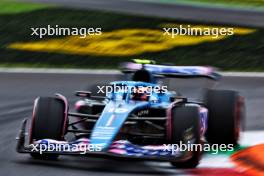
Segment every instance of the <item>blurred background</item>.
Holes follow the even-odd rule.
[[[116,68],[118,63],[131,60],[133,58],[153,59],[161,63],[172,63],[178,65],[210,65],[218,67],[224,70],[249,71],[263,71],[264,67],[263,51],[264,45],[264,7],[264,2],[260,0],[219,0],[215,1],[203,0],[99,0],[78,0],[74,1],[56,0],[34,0],[28,1],[0,0],[0,66],[17,67],[56,67],[79,68]],[[184,36],[167,37],[163,35],[163,27],[179,27],[179,25],[208,28],[234,27],[234,35],[220,37],[216,39],[211,37],[190,35]],[[83,38],[67,36],[45,36],[41,39],[35,35],[31,35],[31,28],[47,27],[47,25],[74,28],[102,28],[102,35]]]

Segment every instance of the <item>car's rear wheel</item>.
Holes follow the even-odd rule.
[[[208,124],[208,128],[205,135],[208,142],[212,144],[233,144],[235,147],[238,143],[241,123],[244,118],[245,107],[244,104],[244,100],[237,92],[229,90],[208,90],[206,94],[205,101],[209,113]]]
[[[34,107],[32,119],[31,130],[30,141],[31,143],[38,140],[45,139],[63,140],[65,131],[65,125],[67,121],[66,117],[65,116],[64,111],[66,107],[63,101],[57,98],[49,97],[39,97],[36,101]],[[54,159],[58,157],[58,155],[44,154],[32,153],[31,156],[35,158],[42,159]]]
[[[171,113],[170,122],[171,126],[169,138],[170,138],[170,143],[175,144],[179,144],[181,143],[186,144],[191,141],[191,144],[198,144],[197,150],[191,151],[182,151],[187,153],[192,155],[189,156],[191,157],[186,160],[179,162],[171,162],[172,165],[178,168],[195,168],[199,163],[202,149],[200,137],[200,122],[199,111],[198,107],[190,106],[183,106],[177,107],[177,106],[172,109]]]

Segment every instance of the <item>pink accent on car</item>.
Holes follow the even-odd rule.
[[[235,109],[234,113],[235,119],[234,118],[235,122],[234,121],[235,129],[235,136],[237,140],[239,139],[240,135],[240,131],[241,129],[240,124],[243,119],[240,118],[243,118],[243,112],[244,114],[243,110],[245,109],[243,109],[245,105],[245,101],[244,97],[240,96],[239,96],[235,105]]]
[[[64,121],[63,126],[62,137],[61,135],[62,139],[64,139],[64,135],[66,131],[67,124],[68,118],[68,113],[69,107],[68,102],[65,96],[64,96],[60,94],[55,94],[59,99],[63,101],[65,106],[64,113]]]
[[[208,114],[208,109],[204,107],[199,107],[200,121],[201,125],[200,123],[201,128],[200,130],[200,134],[204,135],[207,129]]]
[[[76,102],[75,105],[75,110],[77,110],[78,111],[84,104],[85,106],[85,102],[82,100],[80,100]]]
[[[180,101],[182,100],[180,100],[176,101],[178,100],[175,101],[171,104],[167,110],[167,126],[166,124],[167,128],[167,138],[169,141],[172,137],[172,108],[175,107],[176,104]]]
[[[32,143],[33,142],[32,135],[33,126],[35,119],[35,114],[37,102],[39,99],[39,97],[35,99],[34,102],[32,115],[31,126],[29,132],[29,143]]]
[[[125,150],[119,149],[110,149],[109,152],[117,154],[125,154],[127,152]]]
[[[167,138],[169,141],[172,137],[172,110],[175,106],[175,105],[181,101],[183,100],[180,99],[178,100],[177,100],[171,103],[168,109],[167,110],[167,126],[166,124],[167,128]]]
[[[173,106],[173,104],[171,104],[169,108],[167,110],[167,139],[170,140],[172,136],[171,137],[172,131],[172,111],[171,113]]]

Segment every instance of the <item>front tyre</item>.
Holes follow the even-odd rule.
[[[32,143],[37,140],[46,139],[63,140],[65,132],[66,127],[65,127],[67,120],[65,116],[64,111],[66,107],[63,101],[57,98],[49,97],[40,97],[35,100],[35,102],[32,119],[31,128],[30,143]],[[33,153],[30,155],[34,158],[43,159],[54,159],[58,157],[58,155],[44,154]]]
[[[198,144],[199,146],[197,151],[185,151],[187,152],[191,152],[191,157],[184,161],[178,162],[171,162],[172,165],[178,168],[195,168],[199,163],[201,157],[201,153],[202,149],[200,137],[200,120],[199,111],[198,107],[190,106],[183,106],[177,107],[172,108],[170,120],[169,122],[171,126],[169,130],[170,135],[169,136],[171,145],[172,144],[178,144],[182,143],[185,144],[189,141],[193,141],[192,144]]]

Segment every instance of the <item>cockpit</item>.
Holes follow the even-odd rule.
[[[152,95],[152,91],[151,87],[145,87],[141,86],[143,87],[135,87],[131,89],[130,99],[136,101],[148,101],[150,96]]]
[[[112,91],[107,94],[111,96],[111,99],[118,101],[124,100],[129,101],[149,101],[151,97],[156,96],[157,98],[159,93],[160,93],[158,89],[156,89],[157,85],[150,83],[143,82],[127,81],[123,81],[119,82],[112,82],[111,84],[112,88],[111,89]]]

